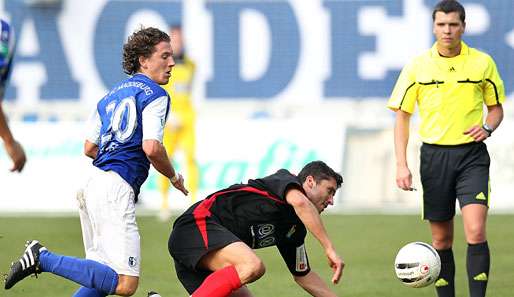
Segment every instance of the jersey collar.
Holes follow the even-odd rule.
[[[460,54],[454,57],[453,58],[464,55],[469,55],[469,48],[465,42],[461,41],[461,50]],[[431,57],[434,58],[440,57],[439,53],[437,49],[437,42],[435,42],[432,47],[431,50]]]

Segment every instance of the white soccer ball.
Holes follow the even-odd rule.
[[[398,253],[395,260],[395,269],[396,275],[400,281],[408,287],[419,288],[427,286],[433,283],[438,277],[440,272],[441,266],[440,258],[436,250],[430,245],[423,242],[412,242],[401,248]]]

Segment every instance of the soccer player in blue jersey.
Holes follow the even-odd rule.
[[[0,138],[3,140],[4,148],[11,159],[13,164],[10,170],[20,172],[24,167],[26,160],[26,155],[20,143],[15,140],[9,128],[2,107],[1,102],[4,96],[6,86],[9,76],[11,68],[14,51],[14,33],[12,27],[5,21],[0,19]]]
[[[163,129],[170,106],[170,99],[166,91],[159,86],[168,83],[174,63],[169,35],[155,28],[145,28],[132,34],[123,48],[123,69],[131,76],[117,85],[99,102],[90,120],[87,138],[84,148],[85,154],[94,159],[95,171],[82,192],[77,196],[86,255],[86,260],[55,254],[49,251],[36,240],[29,241],[22,257],[12,266],[4,286],[8,289],[27,276],[44,272],[50,272],[76,282],[82,286],[72,295],[77,297],[114,295],[129,296],[134,294],[138,285],[140,265],[140,239],[135,217],[135,203],[142,184],[147,179],[150,163],[158,171],[169,178],[173,186],[187,195],[182,176],[176,173],[162,144]]]

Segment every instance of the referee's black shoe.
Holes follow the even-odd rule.
[[[23,254],[17,262],[13,262],[10,269],[9,273],[5,279],[5,290],[9,289],[17,283],[29,275],[34,274],[37,278],[37,274],[41,273],[39,259],[40,252],[47,250],[46,247],[42,246],[37,240],[26,241],[26,248]]]

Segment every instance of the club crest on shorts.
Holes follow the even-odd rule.
[[[129,257],[128,259],[128,263],[130,267],[135,267],[137,264],[137,258],[135,257]]]

